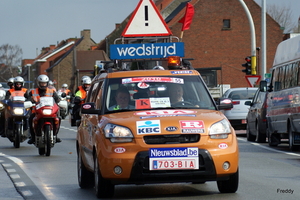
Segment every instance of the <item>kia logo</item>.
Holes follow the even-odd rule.
[[[170,127],[166,127],[165,130],[171,132],[178,130],[178,128],[174,126],[168,126]]]

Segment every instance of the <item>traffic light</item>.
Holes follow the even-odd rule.
[[[243,72],[247,75],[251,75],[251,57],[249,56],[245,58],[246,61],[247,62],[241,65],[244,67],[246,68],[241,71]]]

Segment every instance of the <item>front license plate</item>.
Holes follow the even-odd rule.
[[[199,161],[198,148],[196,147],[190,147],[188,148],[151,148],[149,152],[149,169],[152,170],[169,170],[188,169],[199,169]]]

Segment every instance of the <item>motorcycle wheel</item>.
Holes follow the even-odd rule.
[[[46,156],[50,156],[51,152],[51,136],[50,131],[51,133],[50,125],[45,125],[44,128],[45,144],[45,154]]]
[[[14,132],[14,140],[13,144],[15,148],[20,148],[20,138],[22,134],[23,128],[22,124],[16,124],[16,126]]]

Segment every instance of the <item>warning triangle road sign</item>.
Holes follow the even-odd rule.
[[[160,13],[155,5],[152,0],[140,0],[139,4],[138,5],[134,11],[129,21],[122,34],[123,37],[134,37],[155,36],[168,36],[172,35],[172,34],[170,30],[162,17]]]
[[[260,83],[261,76],[259,75],[247,75],[249,76],[246,75],[245,77],[250,87],[255,87],[253,86],[258,85],[259,81]]]

